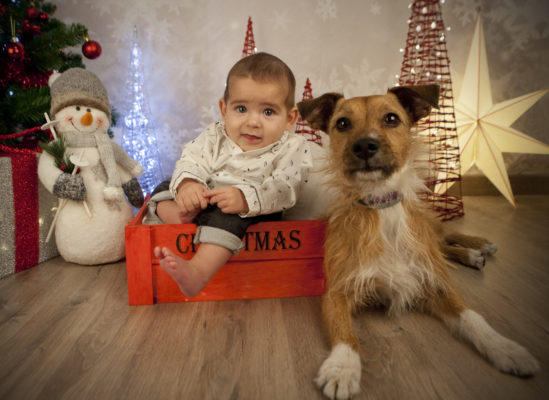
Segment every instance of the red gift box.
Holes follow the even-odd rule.
[[[32,267],[58,254],[53,238],[49,244],[40,241],[42,226],[48,225],[48,216],[40,216],[41,212],[51,214],[51,205],[56,203],[56,199],[39,183],[37,173],[37,153],[23,148],[0,152],[1,180],[0,196],[3,208],[2,217],[1,251],[0,255],[1,261],[0,278]],[[41,196],[45,198],[44,210],[40,210]]]

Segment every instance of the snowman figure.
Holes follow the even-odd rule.
[[[58,135],[64,139],[66,149],[65,156],[79,166],[79,172],[75,174],[66,173],[56,167],[54,158],[46,152],[41,153],[38,166],[38,176],[45,187],[61,200],[55,227],[56,243],[60,254],[66,261],[87,265],[93,265],[115,262],[125,257],[125,226],[133,217],[131,206],[140,207],[143,203],[143,195],[136,177],[142,173],[142,166],[127,155],[121,147],[109,138],[107,131],[110,125],[110,106],[106,89],[96,75],[81,68],[72,68],[60,74],[55,74],[50,78],[52,122]]]

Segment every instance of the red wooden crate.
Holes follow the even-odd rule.
[[[223,267],[196,297],[190,298],[182,294],[177,285],[168,274],[164,272],[153,252],[154,246],[164,246],[169,248],[176,254],[190,259],[197,247],[191,243],[197,227],[193,224],[177,225],[143,225],[142,220],[146,210],[145,205],[134,219],[125,227],[127,280],[130,305],[148,305],[156,303],[286,297],[322,295],[324,293],[325,283],[322,267],[325,224],[321,220],[264,222],[250,226],[244,239],[246,246]]]

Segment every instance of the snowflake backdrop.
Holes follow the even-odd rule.
[[[269,52],[282,58],[293,69],[297,82],[296,93],[300,96],[308,76],[317,96],[328,91],[338,91],[347,96],[354,96],[383,93],[399,80],[395,76],[401,69],[402,55],[399,50],[405,43],[410,0],[282,0],[278,1],[164,0],[151,1],[143,0],[49,0],[58,6],[56,17],[64,22],[80,22],[89,29],[90,37],[101,44],[104,53],[96,60],[84,60],[87,67],[101,78],[108,90],[111,102],[123,115],[127,105],[125,85],[134,25],[138,27],[145,76],[144,93],[148,97],[164,171],[170,173],[185,142],[195,137],[207,124],[220,117],[217,104],[223,92],[227,72],[234,63],[240,59],[249,16],[252,20],[257,50]],[[482,7],[494,102],[549,87],[549,21],[549,2],[545,0],[446,0],[441,8],[445,26],[451,28],[447,35],[447,44],[455,95],[459,94],[478,7]],[[545,128],[549,105],[549,96],[545,96],[513,126],[549,144],[549,131]],[[510,174],[546,174],[549,169],[549,157],[507,154],[506,163]],[[121,122],[115,130],[115,140],[121,141]]]

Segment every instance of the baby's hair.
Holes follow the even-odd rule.
[[[286,105],[289,110],[295,105],[295,78],[289,67],[280,59],[268,53],[261,52],[243,58],[234,65],[228,73],[224,95],[225,102],[228,102],[229,94],[230,79],[234,77],[249,78],[259,82],[270,82],[286,80],[288,87],[288,92],[286,100]]]

